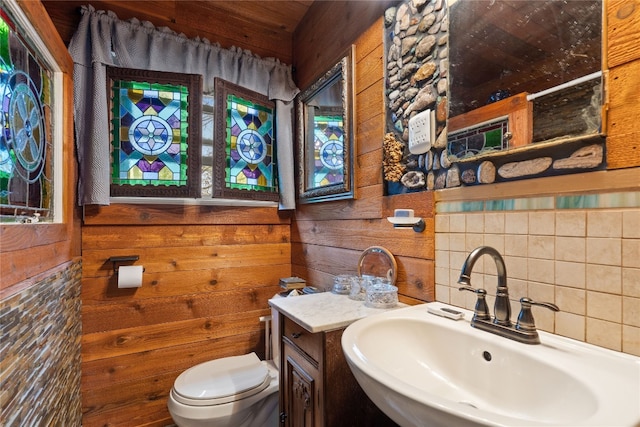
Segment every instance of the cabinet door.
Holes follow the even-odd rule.
[[[284,351],[283,365],[284,371],[284,382],[282,385],[284,388],[284,425],[288,427],[313,427],[322,425],[321,414],[318,407],[319,397],[319,378],[318,369],[311,363],[296,349],[288,344],[284,344]]]

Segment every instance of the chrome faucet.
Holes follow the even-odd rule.
[[[508,291],[506,268],[503,258],[497,250],[488,246],[482,246],[473,250],[464,262],[458,283],[462,285],[459,290],[471,291],[477,294],[477,299],[471,325],[479,329],[521,342],[529,344],[540,344],[539,335],[535,327],[534,319],[531,310],[531,305],[538,305],[559,312],[559,307],[551,303],[539,303],[525,297],[520,299],[521,309],[515,327],[511,321],[511,308]],[[473,267],[478,259],[485,254],[490,255],[496,264],[498,280],[494,308],[494,316],[492,320],[486,301],[486,290],[480,288],[476,289],[471,286],[471,274]]]

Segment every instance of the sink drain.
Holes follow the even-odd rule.
[[[478,409],[477,406],[469,402],[465,401],[460,401],[457,403],[471,407],[475,409]]]

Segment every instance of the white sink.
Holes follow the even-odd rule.
[[[438,303],[431,303],[394,310],[360,320],[350,325],[343,334],[342,345],[351,370],[365,392],[380,409],[401,426],[551,426],[640,426],[640,358],[591,345],[540,331],[541,345],[524,344],[473,328],[469,324],[472,312]],[[453,308],[465,313],[464,319],[457,321],[427,313],[427,305]]]

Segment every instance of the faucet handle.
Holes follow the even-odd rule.
[[[468,291],[473,292],[477,294],[477,300],[475,306],[473,320],[490,320],[491,318],[488,307],[486,301],[486,295],[487,293],[485,289],[477,289],[467,285],[459,287],[459,291]]]
[[[521,310],[519,314],[516,326],[516,329],[527,331],[536,331],[535,323],[533,315],[531,311],[531,305],[540,306],[551,310],[555,312],[560,311],[559,307],[553,303],[545,302],[537,302],[527,297],[522,297],[520,300],[521,306]]]

